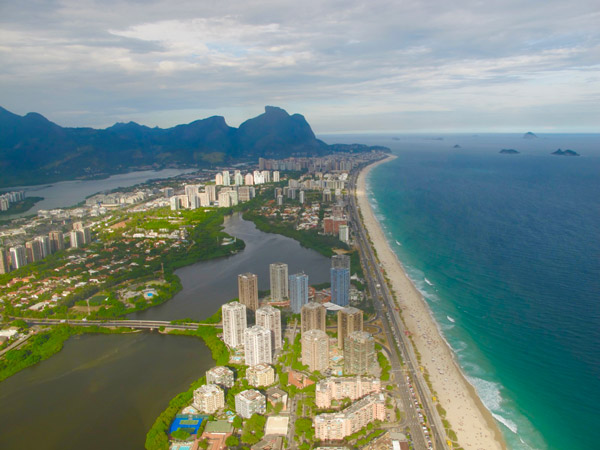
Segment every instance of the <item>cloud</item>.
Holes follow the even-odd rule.
[[[354,130],[357,122],[365,129],[400,129],[408,122],[411,128],[455,123],[457,128],[468,129],[471,122],[483,127],[482,118],[489,117],[489,127],[495,127],[505,111],[503,126],[525,126],[532,110],[556,126],[596,129],[600,113],[590,108],[589,99],[600,97],[600,30],[600,12],[595,1],[561,2],[556,0],[487,2],[465,0],[457,2],[427,1],[309,1],[294,3],[275,0],[256,2],[229,1],[223,5],[212,2],[184,1],[180,2],[64,0],[45,2],[27,0],[0,5],[0,105],[19,113],[38,111],[61,124],[103,126],[119,120],[136,120],[152,125],[167,126],[213,114],[223,114],[235,126],[250,113],[260,113],[264,104],[275,104],[305,115],[317,131]],[[563,121],[556,112],[544,116],[544,107],[551,104],[566,113]]]

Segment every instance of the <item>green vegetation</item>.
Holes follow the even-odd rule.
[[[8,351],[0,361],[0,381],[9,377],[24,369],[48,358],[61,350],[65,341],[71,336],[89,333],[98,333],[107,334],[132,332],[128,330],[102,328],[97,326],[83,327],[73,327],[65,324],[61,324],[49,330],[37,334],[31,337],[21,348]]]
[[[390,377],[391,364],[390,364],[388,360],[383,353],[384,352],[379,351],[377,354],[377,359],[380,366],[382,370],[380,379],[383,381],[389,381]]]
[[[171,435],[174,439],[185,441],[189,439],[191,435],[190,434],[189,432],[182,428],[178,428],[178,429],[174,431]]]
[[[236,436],[232,435],[231,435],[226,439],[225,444],[229,447],[237,447],[239,444],[239,440]]]
[[[250,418],[246,420],[242,431],[241,440],[244,444],[253,445],[260,441],[264,435],[264,428],[266,423],[266,419],[264,416],[257,414],[253,414]]]

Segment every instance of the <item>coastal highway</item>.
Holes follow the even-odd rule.
[[[124,328],[147,329],[157,329],[161,327],[182,330],[197,330],[199,325],[221,327],[220,325],[210,324],[173,324],[168,321],[155,321],[133,320],[109,320],[105,321],[95,320],[86,320],[46,319],[16,318],[23,320],[27,323],[33,325],[58,325],[62,323],[77,326],[95,326],[111,328]]]
[[[404,326],[396,309],[396,304],[389,290],[383,273],[375,256],[366,231],[362,222],[356,200],[356,181],[360,169],[354,171],[349,181],[348,209],[355,238],[365,270],[365,275],[378,315],[381,319],[391,349],[398,349],[403,357],[415,391],[421,403],[424,413],[428,420],[427,424],[431,430],[431,439],[436,449],[447,449],[445,432],[439,416],[432,402],[432,395],[419,368],[418,362],[411,343],[405,333]],[[416,450],[429,448],[429,443],[418,416],[418,412],[407,381],[407,373],[403,370],[396,352],[392,351],[391,358],[392,371],[401,393],[408,424]]]

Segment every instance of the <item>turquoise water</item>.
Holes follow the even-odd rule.
[[[460,136],[454,135],[435,140],[422,136],[351,136],[343,140],[382,144],[391,147],[398,158],[373,170],[368,179],[371,200],[389,241],[416,285],[424,294],[445,337],[457,355],[461,367],[499,423],[510,449],[598,449],[596,431],[600,418],[597,408],[600,396],[600,136],[550,135],[531,142],[518,135]],[[549,156],[558,147],[578,150],[582,157]],[[518,155],[498,155],[501,148],[514,148],[522,152]]]

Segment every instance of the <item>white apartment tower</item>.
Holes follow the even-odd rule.
[[[222,305],[223,337],[225,344],[232,348],[238,348],[244,345],[244,333],[247,327],[246,306],[238,302],[233,302]]]
[[[245,361],[246,365],[251,366],[263,363],[271,364],[272,362],[271,331],[259,325],[254,326],[246,329],[244,333],[244,339]]]
[[[277,302],[282,301],[288,297],[288,264],[280,262],[270,264],[270,287],[272,300]]]
[[[271,334],[271,342],[272,350],[275,351],[282,348],[282,337],[281,314],[280,310],[272,306],[268,305],[257,309],[256,314],[256,324],[269,330]]]

